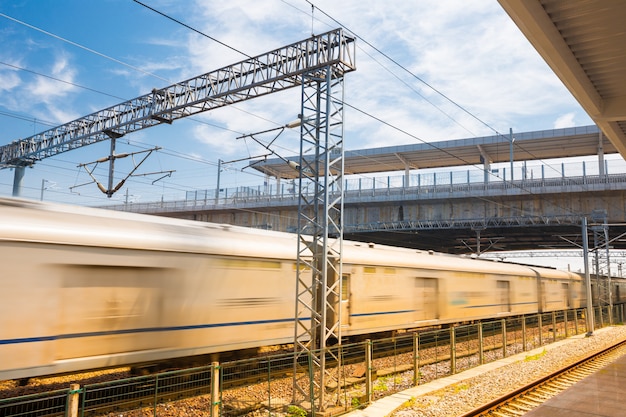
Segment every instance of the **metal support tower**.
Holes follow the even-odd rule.
[[[303,398],[310,398],[312,415],[316,410],[323,411],[326,407],[325,387],[328,380],[333,378],[333,372],[327,372],[326,365],[327,358],[331,358],[336,365],[341,364],[341,359],[328,348],[331,342],[341,342],[342,228],[344,159],[343,136],[343,75],[328,67],[322,70],[308,72],[303,75],[302,100],[302,112],[299,186],[301,191],[307,185],[313,188],[313,195],[300,192],[298,215],[299,224],[298,239],[296,321],[294,340],[295,357],[294,362],[294,401],[298,401],[298,394]],[[305,359],[311,369],[309,377],[300,379],[297,370],[300,359]],[[313,148],[315,157],[304,157],[309,148]]]
[[[607,214],[604,212],[596,212],[592,213],[593,220],[602,223],[598,225],[592,226],[594,241],[595,263],[595,270],[598,295],[598,305],[601,307],[608,306],[609,310],[609,323],[613,324],[612,315],[612,294],[611,281],[610,258],[610,250],[609,227],[607,220]]]
[[[170,124],[175,120],[213,109],[297,86],[302,86],[300,159],[299,218],[297,260],[296,324],[294,334],[295,350],[311,361],[311,384],[307,381],[293,388],[311,399],[312,411],[325,408],[324,390],[326,375],[326,348],[331,340],[341,341],[340,314],[342,272],[341,267],[344,156],[343,141],[343,74],[355,70],[355,39],[345,35],[340,28],[310,38],[170,86],[154,90],[150,93],[100,111],[22,140],[0,147],[0,168],[21,167],[17,172],[23,175],[23,167],[50,156],[104,140],[119,138],[130,132],[161,124]],[[314,196],[310,199],[302,189],[309,186],[315,188]],[[304,158],[309,151],[311,146],[315,158]]]

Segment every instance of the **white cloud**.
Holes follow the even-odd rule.
[[[21,84],[21,80],[19,76],[13,71],[0,71],[0,91],[4,92],[8,92],[17,87]]]
[[[48,72],[52,77],[68,82],[68,83],[61,83],[53,79],[44,77],[35,77],[29,89],[32,98],[36,102],[49,104],[53,102],[58,98],[67,96],[71,92],[76,91],[77,87],[69,84],[74,82],[75,73],[75,69],[69,65],[68,59],[63,56],[58,56]]]
[[[575,121],[575,114],[573,113],[568,113],[563,115],[562,115],[556,119],[554,123],[554,127],[555,129],[572,127],[576,126]]]

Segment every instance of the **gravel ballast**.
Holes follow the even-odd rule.
[[[560,369],[583,358],[626,339],[626,326],[615,326],[596,330],[592,336],[579,335],[501,360],[419,386],[411,388],[378,401],[363,410],[358,410],[348,414],[352,417],[381,417],[385,416],[402,417],[416,416],[433,417],[447,417],[461,415],[489,401],[497,398],[513,390]]]

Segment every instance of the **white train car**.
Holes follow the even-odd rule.
[[[343,257],[344,287],[342,317],[345,336],[457,322],[575,308],[584,305],[582,297],[583,286],[581,277],[577,274],[545,268],[539,268],[495,262],[444,254],[349,242],[344,245]]]
[[[91,209],[42,204],[20,200],[5,199],[0,201],[0,258],[2,263],[0,302],[0,380],[12,379],[143,362],[292,342],[295,283],[295,236],[226,226]]]
[[[12,379],[140,363],[293,342],[294,328],[297,237],[293,234],[253,230],[247,228],[12,199],[0,199],[0,289],[0,380]],[[341,310],[342,334],[348,338],[415,327],[579,307],[583,303],[581,277],[570,273],[392,247],[344,241]]]

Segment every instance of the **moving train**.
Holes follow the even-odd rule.
[[[294,336],[297,235],[240,227],[0,197],[0,380],[14,379],[149,362],[290,343]],[[518,265],[422,251],[347,241],[343,245],[342,296],[338,299],[343,337],[347,340],[377,333],[464,321],[581,307],[586,303],[583,279],[577,274],[545,268]]]

